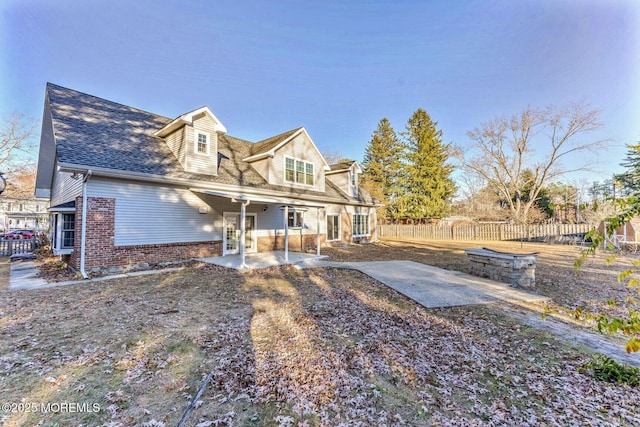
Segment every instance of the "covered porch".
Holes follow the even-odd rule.
[[[319,257],[322,240],[321,221],[324,217],[325,205],[305,200],[282,197],[197,189],[191,188],[192,192],[201,194],[204,201],[221,216],[222,246],[222,257],[202,259],[203,261],[238,269],[262,268],[276,265],[296,263],[311,256]],[[315,246],[315,255],[290,251],[290,237],[295,249],[307,251]],[[306,212],[314,212],[308,220]],[[221,199],[227,201],[221,203]]]

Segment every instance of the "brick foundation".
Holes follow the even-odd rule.
[[[183,260],[198,257],[220,256],[222,252],[222,241],[138,245],[126,246],[115,246],[114,242],[115,230],[115,199],[107,198],[89,197],[87,214],[85,252],[85,270],[89,271],[98,269],[114,267],[124,267],[147,263],[157,263]],[[80,255],[82,212],[82,197],[77,197],[76,202],[76,210],[74,252],[68,259],[69,265],[76,269],[80,269]]]
[[[311,249],[316,250],[317,242],[317,235],[313,234],[305,235],[296,234],[293,230],[289,236],[289,250],[302,252]],[[285,239],[284,235],[280,235],[274,238],[270,236],[258,237],[258,252],[264,252],[278,250],[284,250],[285,246],[284,243]],[[326,241],[326,234],[320,234],[320,241],[321,247],[325,245]]]

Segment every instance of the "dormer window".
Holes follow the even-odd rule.
[[[314,176],[314,164],[309,162],[288,157],[285,157],[285,180],[288,182],[298,183],[299,184],[314,185],[315,181]]]
[[[196,131],[196,145],[195,149],[196,153],[208,155],[209,151],[210,135],[207,133],[200,131]]]

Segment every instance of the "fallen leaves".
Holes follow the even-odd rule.
[[[523,325],[487,306],[426,310],[359,272],[334,269],[298,270],[291,268],[275,268],[241,275],[221,268],[192,263],[183,270],[168,274],[28,292],[1,292],[0,330],[0,393],[9,400],[59,399],[101,403],[99,414],[32,414],[30,418],[10,418],[5,425],[35,424],[42,419],[52,423],[115,426],[146,425],[152,427],[175,425],[207,372],[214,370],[213,378],[192,413],[189,426],[263,425],[302,426],[397,425],[632,425],[640,423],[636,389],[600,382],[577,370],[589,356],[542,331]],[[558,287],[558,301],[600,298],[590,290],[604,286],[571,276],[572,267],[553,260],[553,253],[539,256],[557,267],[545,269],[540,280],[563,280],[567,286],[582,286],[579,293]],[[452,264],[463,265],[462,254],[451,250]],[[425,248],[412,248],[427,262],[431,253]],[[444,262],[446,254],[440,254],[437,262]]]

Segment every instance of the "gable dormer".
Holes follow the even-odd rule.
[[[180,116],[155,133],[155,136],[162,138],[168,145],[186,172],[213,175],[217,175],[218,149],[218,135],[226,133],[226,128],[206,106]]]
[[[359,176],[362,172],[361,168],[356,161],[349,160],[345,160],[330,166],[330,171],[326,172],[327,179],[329,179],[348,195],[357,198],[359,194]]]
[[[329,166],[324,158],[304,128],[302,127],[264,140],[254,144],[251,151],[251,155],[243,160],[252,164],[253,168],[257,171],[271,184],[288,187],[295,190],[304,190],[325,192],[325,173],[329,170]]]

